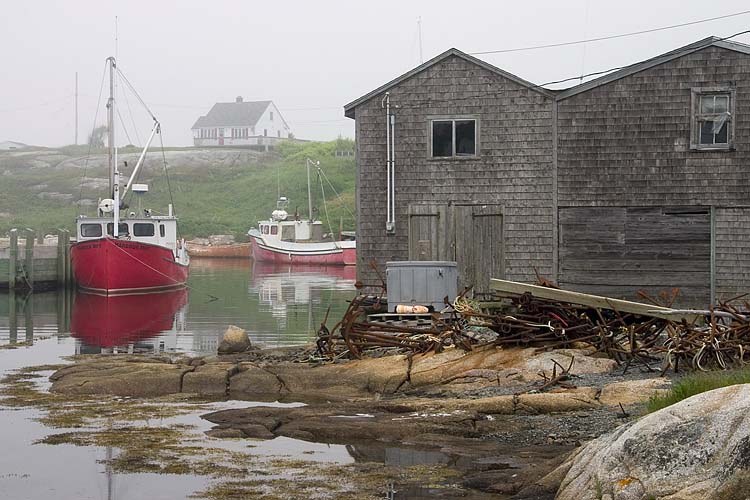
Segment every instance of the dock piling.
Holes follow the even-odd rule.
[[[25,279],[29,288],[33,290],[34,282],[34,250],[35,234],[34,230],[26,228],[26,235],[25,262],[24,264]]]
[[[18,247],[18,232],[15,228],[10,231],[9,265],[8,280],[8,285],[10,290],[14,290],[16,281],[17,271]]]

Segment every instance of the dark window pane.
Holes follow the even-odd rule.
[[[715,133],[714,143],[719,144],[728,144],[728,125],[726,121],[716,135]]]
[[[273,225],[272,227],[271,225],[271,234],[274,235],[278,234],[278,227],[277,225]]]
[[[475,122],[474,120],[458,120],[455,122],[456,132],[456,156],[476,155],[476,145]]]
[[[453,155],[452,147],[453,123],[450,121],[432,121],[432,157],[449,157]]]
[[[140,236],[147,237],[154,236],[155,232],[154,225],[151,223],[133,223],[133,232],[134,236]]]
[[[81,237],[101,237],[103,233],[102,232],[102,226],[99,224],[81,224]]]
[[[704,121],[700,123],[700,144],[713,144],[713,121]]]
[[[161,237],[165,237],[165,233],[166,233],[165,229],[165,225],[162,224],[159,226],[160,230],[160,235]]]
[[[121,236],[128,235],[129,231],[128,230],[128,225],[125,223],[119,223],[118,226],[118,236]],[[107,226],[107,231],[108,235],[113,236],[113,223],[108,223]]]

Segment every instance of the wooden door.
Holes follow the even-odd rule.
[[[454,207],[455,231],[455,256],[458,268],[459,282],[459,290],[470,285],[476,293],[489,292],[489,278],[504,278],[503,227],[502,207],[498,205],[458,205]]]
[[[447,204],[432,204],[428,205],[418,204],[411,204],[408,211],[409,229],[409,260],[420,261],[453,260]]]

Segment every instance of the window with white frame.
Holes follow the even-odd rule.
[[[431,120],[431,125],[430,129],[431,137],[431,156],[435,158],[468,157],[477,156],[477,120],[472,118],[458,118],[454,119],[437,119]]]
[[[727,150],[733,148],[734,126],[734,89],[713,87],[711,88],[696,88],[692,90],[691,148],[698,150]]]

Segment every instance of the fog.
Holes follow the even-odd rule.
[[[23,2],[4,1],[0,18],[1,76],[0,81],[0,141],[9,140],[44,146],[58,146],[75,142],[75,73],[79,82],[79,143],[84,143],[93,126],[105,59],[117,51],[119,66],[163,125],[163,136],[166,146],[192,145],[191,125],[216,102],[230,102],[240,95],[246,100],[274,100],[297,138],[322,140],[354,136],[353,121],[343,117],[342,106],[420,64],[419,18],[424,61],[452,47],[471,53],[585,39],[673,25],[747,10],[747,1],[730,0],[717,4],[694,1],[659,1],[597,2],[589,0],[518,2],[488,1],[321,1],[261,2],[239,1],[60,1],[39,0]],[[537,84],[636,62],[711,35],[727,36],[748,28],[750,13],[745,15],[648,34],[563,47],[478,56],[484,60]],[[141,143],[151,123],[131,95],[126,103],[120,102],[121,113],[133,137],[120,137],[119,143]],[[103,104],[97,116],[97,125],[105,121]],[[742,35],[733,40],[749,43],[750,36]]]

